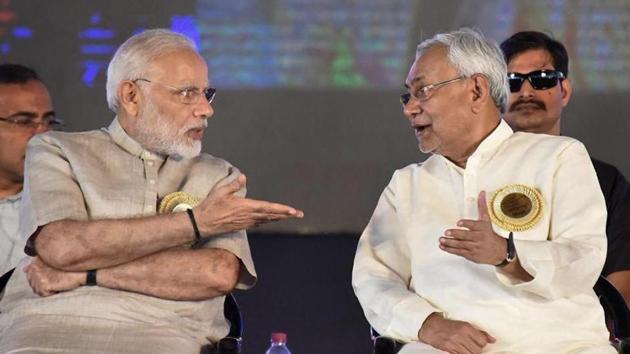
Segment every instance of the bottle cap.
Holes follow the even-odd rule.
[[[276,332],[271,334],[271,341],[273,342],[286,343],[287,339],[287,334],[282,332]]]

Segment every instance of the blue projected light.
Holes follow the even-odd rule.
[[[17,38],[31,38],[33,34],[32,30],[30,28],[23,26],[19,27],[14,27],[12,33],[13,31],[13,36]]]
[[[187,16],[173,16],[171,19],[171,30],[182,34],[188,37],[193,40],[197,48],[201,48],[201,37],[199,32],[196,26],[194,16],[189,15]]]
[[[197,0],[197,12],[196,25],[201,41],[200,51],[208,63],[211,78],[217,86],[234,88],[249,87],[253,88],[298,87],[313,89],[330,87],[337,88],[397,88],[404,79],[407,63],[409,37],[412,24],[412,0],[369,0],[353,1],[323,0],[277,0],[273,2],[264,2],[252,0]]]
[[[4,54],[2,55],[6,55],[10,52],[11,48],[11,44],[5,42],[0,44],[0,53]]]
[[[102,19],[100,12],[95,12],[90,18],[90,22],[93,24],[101,24],[99,23],[103,20]]]
[[[79,33],[79,38],[84,39],[92,39],[103,40],[112,39],[114,36],[114,32],[115,31],[106,29],[100,28],[89,28],[84,30]]]
[[[105,61],[100,61],[88,60],[83,63],[84,73],[82,77],[82,81],[89,87],[94,87],[94,83],[97,76],[101,69],[104,69],[108,63]]]
[[[115,50],[114,46],[106,44],[87,44],[82,46],[81,47],[81,53],[84,54],[89,54],[108,55],[113,54],[114,50]]]
[[[82,62],[83,71],[82,80],[87,87],[95,87],[95,82],[100,72],[105,70],[108,64],[108,61],[116,49],[114,45],[110,44],[116,34],[116,30],[103,27],[102,23],[103,19],[100,12],[96,11],[90,17],[90,22],[93,27],[89,27],[84,29],[78,33],[78,38],[87,41],[79,47],[82,55],[88,56]]]

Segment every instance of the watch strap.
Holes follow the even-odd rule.
[[[513,236],[513,232],[510,232],[506,241],[507,241],[506,252],[506,256],[504,260],[500,263],[494,266],[499,267],[503,267],[510,263],[514,261],[516,257],[516,251]]]
[[[91,270],[88,270],[86,276],[86,286],[96,286],[97,284],[97,270],[95,269]]]

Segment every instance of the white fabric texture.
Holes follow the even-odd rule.
[[[450,319],[466,321],[497,338],[497,343],[487,346],[483,353],[564,353],[591,346],[607,346],[608,334],[604,324],[603,311],[592,289],[602,268],[606,252],[606,208],[597,178],[585,148],[581,143],[571,138],[513,132],[502,120],[497,128],[481,143],[462,169],[440,155],[433,155],[423,163],[414,164],[397,171],[381,196],[375,211],[359,242],[353,269],[353,287],[368,320],[378,332],[407,342],[416,341],[418,331],[429,314],[437,311]],[[511,278],[492,265],[477,264],[439,249],[439,238],[460,219],[478,219],[477,199],[480,191],[486,191],[488,199],[494,191],[511,184],[523,184],[537,189],[544,198],[543,216],[530,230],[513,233],[520,263],[535,278],[527,283]],[[495,232],[506,238],[509,232],[493,224]]]
[[[4,198],[0,198],[0,275],[15,267],[19,260],[25,256],[24,247],[26,243],[26,239],[22,238],[18,235],[19,217],[19,210],[21,199],[21,193]]]

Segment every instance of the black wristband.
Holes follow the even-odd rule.
[[[96,286],[97,284],[97,270],[95,269],[91,270],[88,270],[86,276],[86,286]]]
[[[516,251],[514,243],[513,234],[513,232],[510,232],[508,237],[506,240],[507,245],[506,250],[506,258],[500,263],[494,266],[499,267],[503,267],[514,261],[516,257]]]
[[[201,236],[195,219],[194,216],[192,209],[188,208],[190,209],[186,209],[186,211],[188,215],[194,230],[195,240],[195,242],[199,241],[201,238]]]

